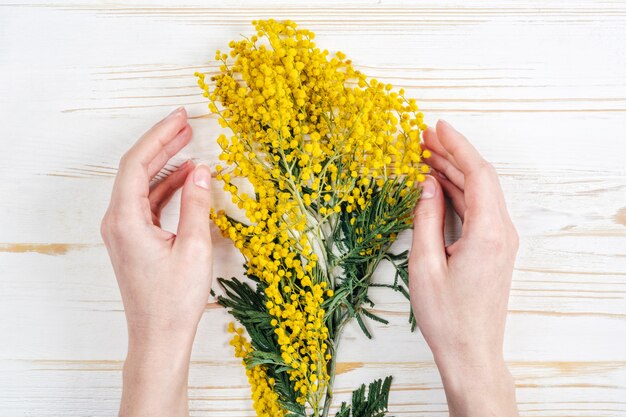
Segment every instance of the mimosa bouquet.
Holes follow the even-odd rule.
[[[205,74],[197,73],[198,82],[226,133],[219,136],[223,166],[217,166],[218,178],[239,208],[239,213],[211,212],[212,220],[243,254],[245,275],[250,280],[218,279],[224,291],[217,299],[241,325],[230,324],[235,355],[245,363],[256,414],[263,417],[290,416],[328,416],[332,402],[337,353],[343,328],[354,318],[366,336],[372,338],[365,319],[386,323],[385,319],[374,314],[368,292],[372,286],[384,286],[408,295],[407,252],[393,254],[389,249],[399,233],[411,227],[412,216],[428,166],[423,161],[429,154],[420,147],[421,133],[426,127],[414,99],[405,99],[403,90],[393,91],[391,85],[365,78],[340,51],[333,56],[315,46],[313,32],[296,28],[292,21],[255,21],[256,35],[229,43],[230,53],[215,53],[221,64],[218,74],[206,79]],[[370,417],[386,415],[391,378],[387,378],[356,389],[351,402],[338,405],[337,417]],[[372,274],[383,261],[395,266],[395,277],[387,283],[372,283]]]

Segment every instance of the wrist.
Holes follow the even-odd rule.
[[[187,343],[192,345],[196,332],[200,316],[196,321],[192,314],[184,313],[150,314],[142,310],[138,311],[130,311],[127,309],[126,314],[129,344],[154,345],[164,344],[171,345],[173,341],[177,344]]]
[[[148,353],[153,354],[160,352],[177,355],[187,351],[190,355],[196,332],[196,328],[188,328],[166,329],[155,327],[128,326],[128,345],[129,353]]]
[[[176,334],[169,332],[138,331],[129,329],[129,340],[128,351],[123,370],[123,392],[119,416],[128,417],[145,415],[158,416],[188,416],[187,395],[187,384],[193,336],[188,333]]]
[[[501,355],[478,360],[466,358],[460,358],[460,360],[445,360],[440,359],[437,363],[450,409],[450,417],[492,416],[505,417],[518,416],[515,394],[515,387],[513,379]]]
[[[167,383],[186,386],[193,341],[193,336],[188,333],[178,334],[170,333],[142,332],[129,332],[128,351],[124,366],[124,377],[131,374],[146,384],[156,385]]]

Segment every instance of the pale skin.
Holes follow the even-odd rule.
[[[123,390],[119,414],[124,417],[147,416],[188,417],[187,379],[192,346],[198,324],[205,309],[212,282],[212,247],[209,225],[211,171],[207,166],[188,161],[167,177],[157,182],[151,181],[170,159],[189,143],[192,134],[185,109],[179,108],[146,132],[122,158],[109,205],[101,224],[101,233],[111,259],[122,297],[128,326],[128,352],[123,371]],[[440,122],[424,134],[425,145],[432,153],[433,175],[425,180],[422,198],[415,210],[413,241],[409,266],[411,300],[420,329],[431,350],[442,378],[451,417],[517,416],[514,384],[503,359],[503,338],[513,266],[518,244],[517,234],[508,214],[497,175],[466,138],[445,122]],[[462,238],[446,248],[443,240],[444,195],[448,197],[463,222]],[[175,234],[160,228],[160,212],[176,191],[182,187],[179,225]]]

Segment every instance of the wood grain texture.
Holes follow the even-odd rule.
[[[250,29],[249,21],[258,18],[289,18],[316,32],[319,46],[343,51],[368,75],[403,88],[420,103],[430,124],[443,116],[461,129],[498,170],[510,210],[522,238],[513,284],[506,338],[506,356],[517,384],[522,416],[626,416],[626,1],[416,1],[356,0],[299,2],[257,1],[173,1],[123,3],[104,1],[0,2],[0,143],[0,416],[114,416],[119,399],[126,338],[122,306],[108,257],[97,233],[121,155],[144,130],[174,107],[185,104],[192,118],[195,138],[160,174],[164,175],[188,157],[215,164],[219,150],[214,141],[219,131],[195,85],[193,71],[216,72],[213,52]],[[354,326],[348,329],[340,359],[337,387],[341,400],[360,382],[394,374],[391,413],[398,416],[446,416],[445,399],[432,357],[420,334],[409,333],[406,300],[378,289],[373,294],[378,312],[390,320],[389,326],[370,323],[376,339],[367,342]],[[190,380],[191,413],[195,416],[243,417],[253,415],[245,375],[228,346],[225,311],[209,303],[195,344]],[[241,256],[213,230],[219,259],[216,276],[241,275]],[[164,227],[176,228],[177,198],[164,212]],[[218,191],[214,198],[215,207],[227,207],[227,198]],[[458,237],[458,228],[450,221],[447,239]],[[408,247],[409,234],[400,237],[397,248]],[[375,279],[385,280],[389,271],[381,268]]]

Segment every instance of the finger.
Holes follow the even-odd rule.
[[[177,134],[171,142],[167,143],[163,148],[151,162],[148,166],[148,175],[151,179],[160,172],[170,159],[189,143],[192,137],[192,127],[187,123]]]
[[[461,247],[461,240],[458,240],[449,245],[445,248],[447,256],[450,257],[454,256],[454,253],[459,249],[457,248]]]
[[[112,199],[121,206],[136,212],[141,211],[143,215],[149,216],[148,207],[149,182],[152,177],[148,171],[149,164],[171,141],[182,140],[177,136],[187,125],[187,116],[184,109],[180,108],[175,111],[158,123],[142,136],[137,142],[122,158],[114,186]]]
[[[478,152],[462,134],[455,129],[448,123],[442,120],[438,120],[436,127],[437,137],[445,151],[453,157],[459,170],[466,175],[476,171],[484,160]]]
[[[187,126],[187,113],[183,107],[179,107],[147,131],[128,152],[129,156],[144,167],[147,168],[149,165],[178,134],[182,130]]]
[[[444,148],[454,156],[465,179],[464,188],[466,208],[465,217],[466,222],[464,226],[471,228],[476,227],[477,231],[490,227],[491,220],[499,216],[503,199],[502,192],[495,171],[491,165],[487,163],[465,137],[446,122],[440,120],[437,124],[437,135]]]
[[[183,185],[188,174],[194,167],[194,166],[189,159],[181,165],[171,174],[164,179],[155,184],[151,189],[149,195],[150,206],[153,217],[154,224],[160,227],[160,217],[162,209],[170,200],[176,191]]]
[[[463,190],[465,185],[465,178],[462,172],[457,169],[449,160],[438,154],[433,152],[428,159],[428,164],[437,171],[441,173],[459,189]]]
[[[211,172],[208,166],[199,163],[194,170],[187,175],[182,191],[180,217],[175,245],[183,250],[200,248],[207,249],[211,247],[210,225],[209,221],[211,189],[210,185],[211,181]]]
[[[446,155],[447,151],[443,147],[437,138],[437,134],[435,129],[429,126],[426,131],[423,132],[423,140],[426,147],[432,151],[441,155]]]
[[[436,179],[429,175],[422,184],[422,193],[414,213],[413,230],[413,237],[410,255],[412,264],[423,265],[425,264],[443,267],[446,261],[443,229],[444,225],[445,211],[444,197],[440,187]],[[431,268],[417,268],[421,271],[427,270]]]
[[[441,156],[447,159],[455,168],[459,169],[458,164],[454,158],[442,144],[438,137],[436,129],[430,127],[423,133],[423,138],[425,147]]]
[[[437,171],[432,171],[444,192],[445,196],[449,199],[455,211],[462,221],[464,221],[465,212],[466,208],[464,192],[460,189],[448,179],[444,175]]]

